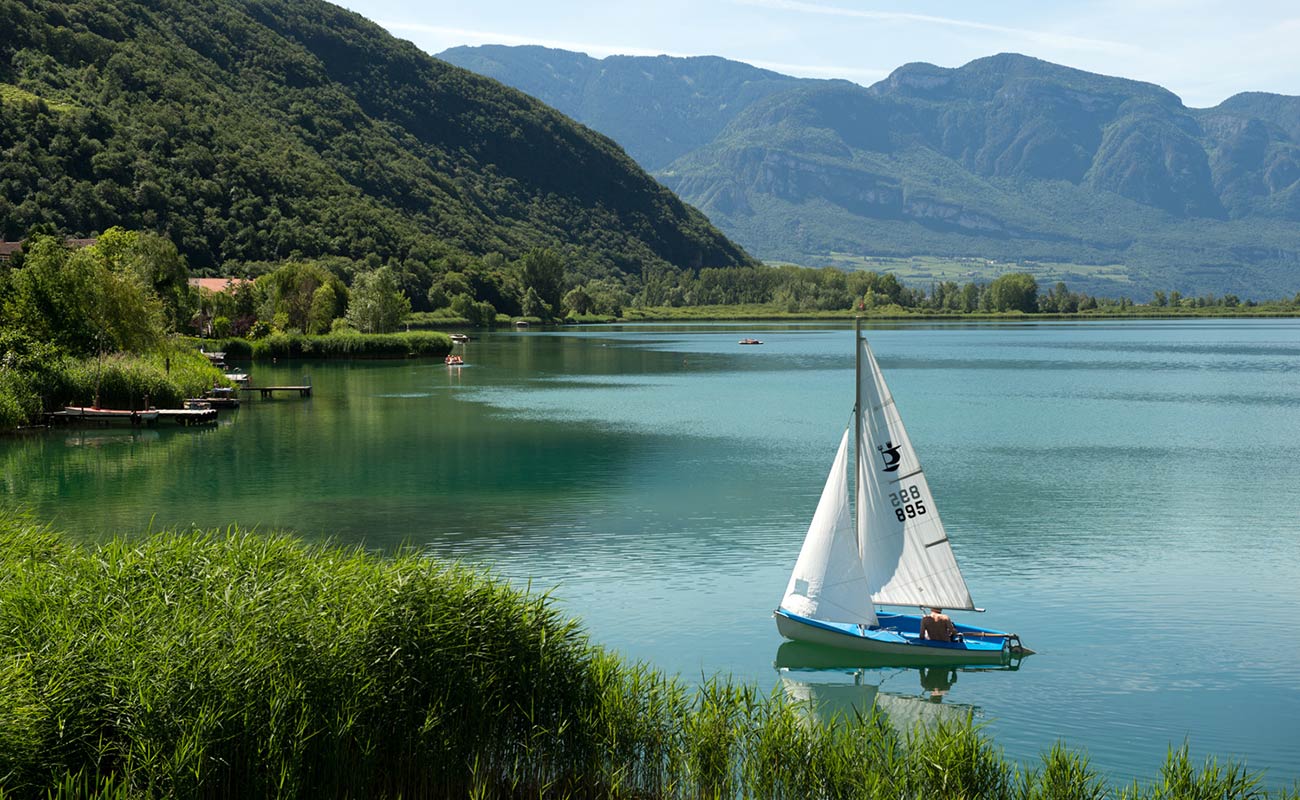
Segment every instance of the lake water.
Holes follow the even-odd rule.
[[[1113,781],[1152,777],[1170,745],[1244,760],[1273,787],[1291,786],[1300,773],[1300,321],[1264,320],[979,325],[893,325],[866,329],[925,468],[975,601],[989,612],[958,619],[1015,631],[1037,652],[1015,671],[922,672],[904,669],[779,674],[773,667],[780,641],[769,614],[779,601],[853,402],[853,332],[843,325],[639,326],[485,334],[467,345],[464,369],[424,361],[253,365],[259,384],[294,382],[310,371],[315,397],[253,400],[209,430],[67,431],[0,441],[0,500],[90,538],[167,526],[258,525],[388,549],[407,543],[446,557],[487,564],[510,580],[548,589],[602,643],[692,680],[722,672],[832,705],[878,699],[896,721],[971,708],[1010,757],[1031,761],[1058,739],[1082,750]],[[736,345],[749,334],[765,340],[761,348]]]

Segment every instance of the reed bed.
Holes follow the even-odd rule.
[[[167,532],[95,545],[73,543],[17,514],[0,515],[0,797],[101,798],[222,797],[743,798],[1034,798],[1144,800],[1265,797],[1256,777],[1233,765],[1191,765],[1185,749],[1171,753],[1159,780],[1110,790],[1079,754],[1054,746],[1035,769],[1018,769],[968,720],[898,734],[876,717],[814,721],[804,706],[721,678],[694,689],[643,664],[630,664],[590,643],[575,623],[560,616],[546,596],[519,592],[481,572],[404,552],[389,556],[237,529]]]
[[[39,422],[43,411],[57,411],[68,405],[92,405],[98,396],[100,406],[108,408],[141,409],[147,404],[156,407],[179,407],[185,398],[201,396],[205,390],[215,385],[230,385],[220,370],[212,366],[204,356],[185,346],[169,346],[148,354],[116,353],[84,360],[63,355],[24,369],[0,369],[0,429]]]
[[[257,340],[232,339],[210,344],[212,349],[224,351],[228,359],[251,359],[255,360],[311,358],[324,359],[442,357],[451,351],[451,340],[446,334],[432,331],[408,331],[388,334],[368,334],[345,332],[320,335],[288,334],[274,334]]]

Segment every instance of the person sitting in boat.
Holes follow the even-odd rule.
[[[943,613],[941,608],[931,608],[931,613],[921,618],[921,639],[945,642],[959,641],[960,639],[954,624],[949,616]]]

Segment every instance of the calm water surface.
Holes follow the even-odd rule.
[[[0,500],[92,538],[173,525],[253,524],[383,548],[412,543],[440,556],[484,563],[514,581],[549,588],[600,642],[693,680],[722,671],[834,707],[876,699],[898,722],[971,708],[1012,758],[1031,760],[1058,739],[1085,750],[1114,781],[1153,776],[1169,745],[1245,760],[1277,788],[1300,777],[1300,321],[1261,321],[891,326],[867,331],[923,462],[976,603],[990,610],[971,622],[1017,631],[1038,653],[1015,671],[932,673],[886,668],[851,674],[774,671],[779,640],[769,614],[780,598],[853,402],[853,351],[849,329],[820,326],[644,326],[485,335],[469,344],[462,370],[430,362],[255,365],[258,383],[295,382],[307,369],[316,388],[313,399],[252,400],[214,429],[68,432],[0,441]],[[764,339],[762,347],[738,347],[746,334]]]

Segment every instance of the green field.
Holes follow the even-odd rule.
[[[847,270],[862,270],[893,274],[906,284],[917,286],[929,282],[953,281],[962,284],[969,282],[989,282],[1006,273],[1019,272],[1030,273],[1043,288],[1059,281],[1083,280],[1113,284],[1117,293],[1131,291],[1133,283],[1128,266],[1121,264],[1107,264],[1103,265],[1031,260],[1005,261],[975,257],[931,256],[892,257],[888,256],[861,256],[840,252],[833,252],[828,259],[831,266]]]

